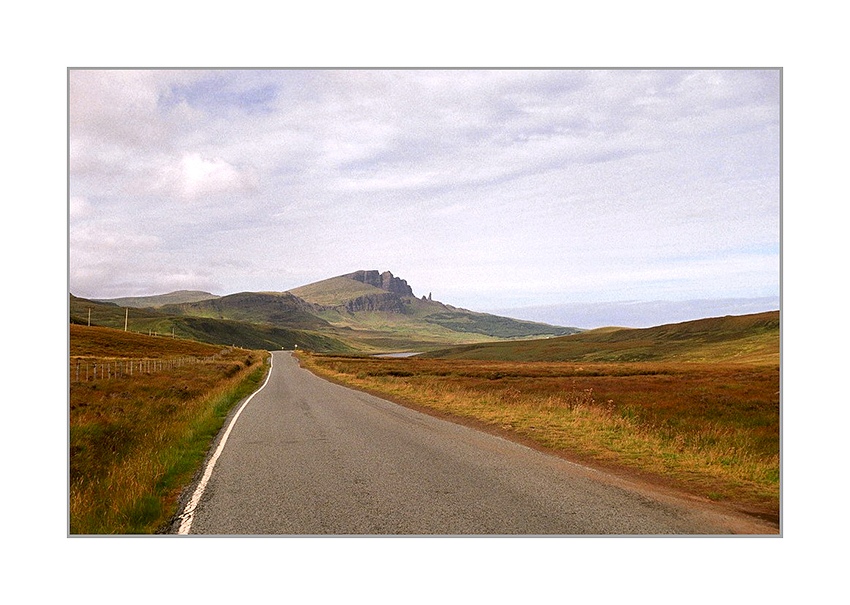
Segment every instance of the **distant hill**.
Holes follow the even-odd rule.
[[[773,311],[749,315],[717,317],[641,329],[621,328],[601,328],[563,337],[535,341],[492,343],[456,347],[428,353],[427,357],[492,360],[601,362],[670,361],[694,362],[699,361],[716,361],[778,364],[780,352],[780,311]]]
[[[274,350],[300,348],[313,351],[345,353],[355,353],[356,349],[330,334],[323,334],[315,331],[275,326],[263,323],[170,313],[161,309],[120,307],[113,303],[105,303],[81,298],[70,295],[70,324],[100,326],[123,329],[126,312],[128,316],[128,330],[133,332],[189,339],[204,343],[240,346],[244,348]]]
[[[344,351],[368,353],[402,351],[425,351],[450,345],[514,339],[538,338],[576,333],[577,329],[521,320],[456,308],[431,299],[430,295],[417,298],[408,282],[387,271],[360,270],[299,287],[286,292],[246,292],[222,296],[193,291],[183,291],[157,296],[120,298],[89,302],[71,296],[71,323],[86,323],[91,309],[93,325],[123,327],[125,308],[131,307],[132,328],[187,336],[198,340],[251,347],[276,348],[297,344],[317,351],[336,352]]]
[[[219,298],[218,296],[207,292],[190,290],[180,290],[165,294],[139,297],[128,297],[108,299],[96,299],[96,302],[103,302],[112,303],[122,307],[141,308],[149,307],[153,308],[160,307],[164,305],[173,304],[187,303]]]

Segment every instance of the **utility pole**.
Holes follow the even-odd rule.
[[[90,328],[91,324],[91,309],[89,306],[88,311],[88,325]]]
[[[124,331],[126,332],[128,328],[128,314],[129,308],[125,308],[125,318]]]

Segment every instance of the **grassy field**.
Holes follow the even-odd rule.
[[[632,335],[601,330],[593,343],[585,334],[557,339],[462,347],[447,351],[442,359],[414,358],[397,359],[310,355],[301,355],[302,364],[321,375],[438,414],[464,421],[575,459],[626,472],[775,520],[779,515],[780,395],[778,316],[773,328],[773,316],[665,326],[644,331],[626,330]],[[560,341],[554,348],[561,357],[566,352],[580,361],[533,361],[462,359],[463,354],[520,357],[552,355],[552,341]],[[591,359],[620,359],[637,355],[650,361],[587,361]]]
[[[185,340],[136,334],[108,328],[70,325],[71,378],[69,404],[69,509],[71,534],[122,534],[155,533],[164,529],[176,511],[178,495],[202,463],[211,442],[233,405],[257,388],[268,372],[267,352],[203,344]],[[137,368],[146,360],[159,362],[143,365],[144,370],[104,379],[76,380],[74,368],[77,359]],[[170,368],[167,362],[180,359],[182,364]]]

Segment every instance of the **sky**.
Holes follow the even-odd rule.
[[[70,70],[69,81],[69,289],[76,296],[100,298],[157,294],[185,288],[223,294],[245,291],[280,291],[361,269],[387,270],[408,281],[416,295],[475,310],[612,302],[778,299],[780,286],[780,74],[778,70],[498,70]]]

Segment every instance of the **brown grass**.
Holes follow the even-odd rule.
[[[354,358],[302,355],[302,363],[316,372],[347,384],[454,417],[472,421],[562,454],[635,473],[716,500],[722,500],[749,511],[776,517],[779,506],[779,368],[775,365],[700,363],[620,363],[500,362],[467,360]]]
[[[69,438],[69,494],[70,534],[125,533],[151,533],[162,529],[174,513],[180,490],[191,478],[231,406],[256,387],[266,371],[265,352],[223,348],[193,342],[131,334],[112,329],[71,326],[71,355],[123,358],[217,357],[212,360],[149,373],[144,372],[106,380],[70,383]]]

